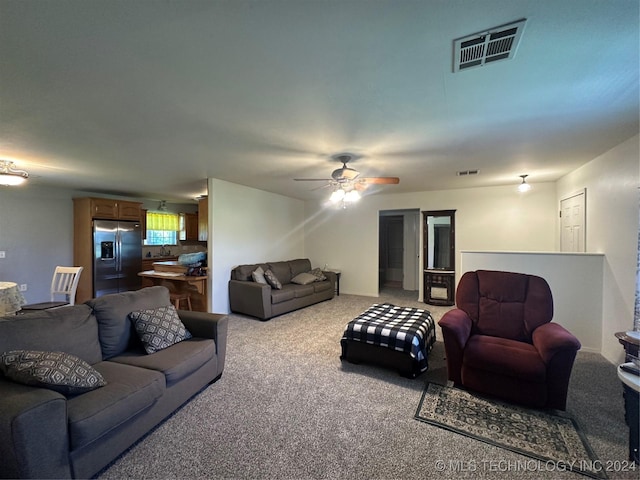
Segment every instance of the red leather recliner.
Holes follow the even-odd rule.
[[[559,324],[551,323],[553,312],[553,298],[548,283],[541,277],[519,273],[480,270],[466,273],[461,278],[456,291],[456,308],[445,313],[438,323],[442,330],[444,340],[449,380],[470,390],[498,397],[508,401],[532,407],[565,410],[568,386],[574,359],[582,344],[572,334]]]

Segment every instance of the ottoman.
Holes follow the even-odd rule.
[[[435,323],[429,311],[415,308],[397,306],[385,303],[383,304],[374,304],[347,324],[341,342],[342,351],[340,359],[353,363],[371,363],[398,370],[401,375],[410,378],[414,378],[428,369],[428,354],[436,341]]]

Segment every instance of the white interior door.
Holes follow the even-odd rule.
[[[586,239],[585,220],[586,216],[585,207],[585,190],[561,200],[560,204],[561,218],[561,252],[586,252]]]

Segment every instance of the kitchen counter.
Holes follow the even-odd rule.
[[[166,261],[177,261],[178,257],[176,256],[158,256],[154,257],[142,257],[142,271],[150,270],[154,269],[153,264],[157,262]]]
[[[161,285],[166,287],[173,293],[190,293],[192,308],[195,311],[208,312],[208,275],[198,276],[189,276],[179,272],[151,270],[147,270],[138,273],[138,276],[142,277],[143,286]]]

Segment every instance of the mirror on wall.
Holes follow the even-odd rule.
[[[441,210],[437,211],[423,211],[423,238],[424,252],[423,256],[424,268],[424,302],[435,305],[453,305],[455,291],[455,210]]]

